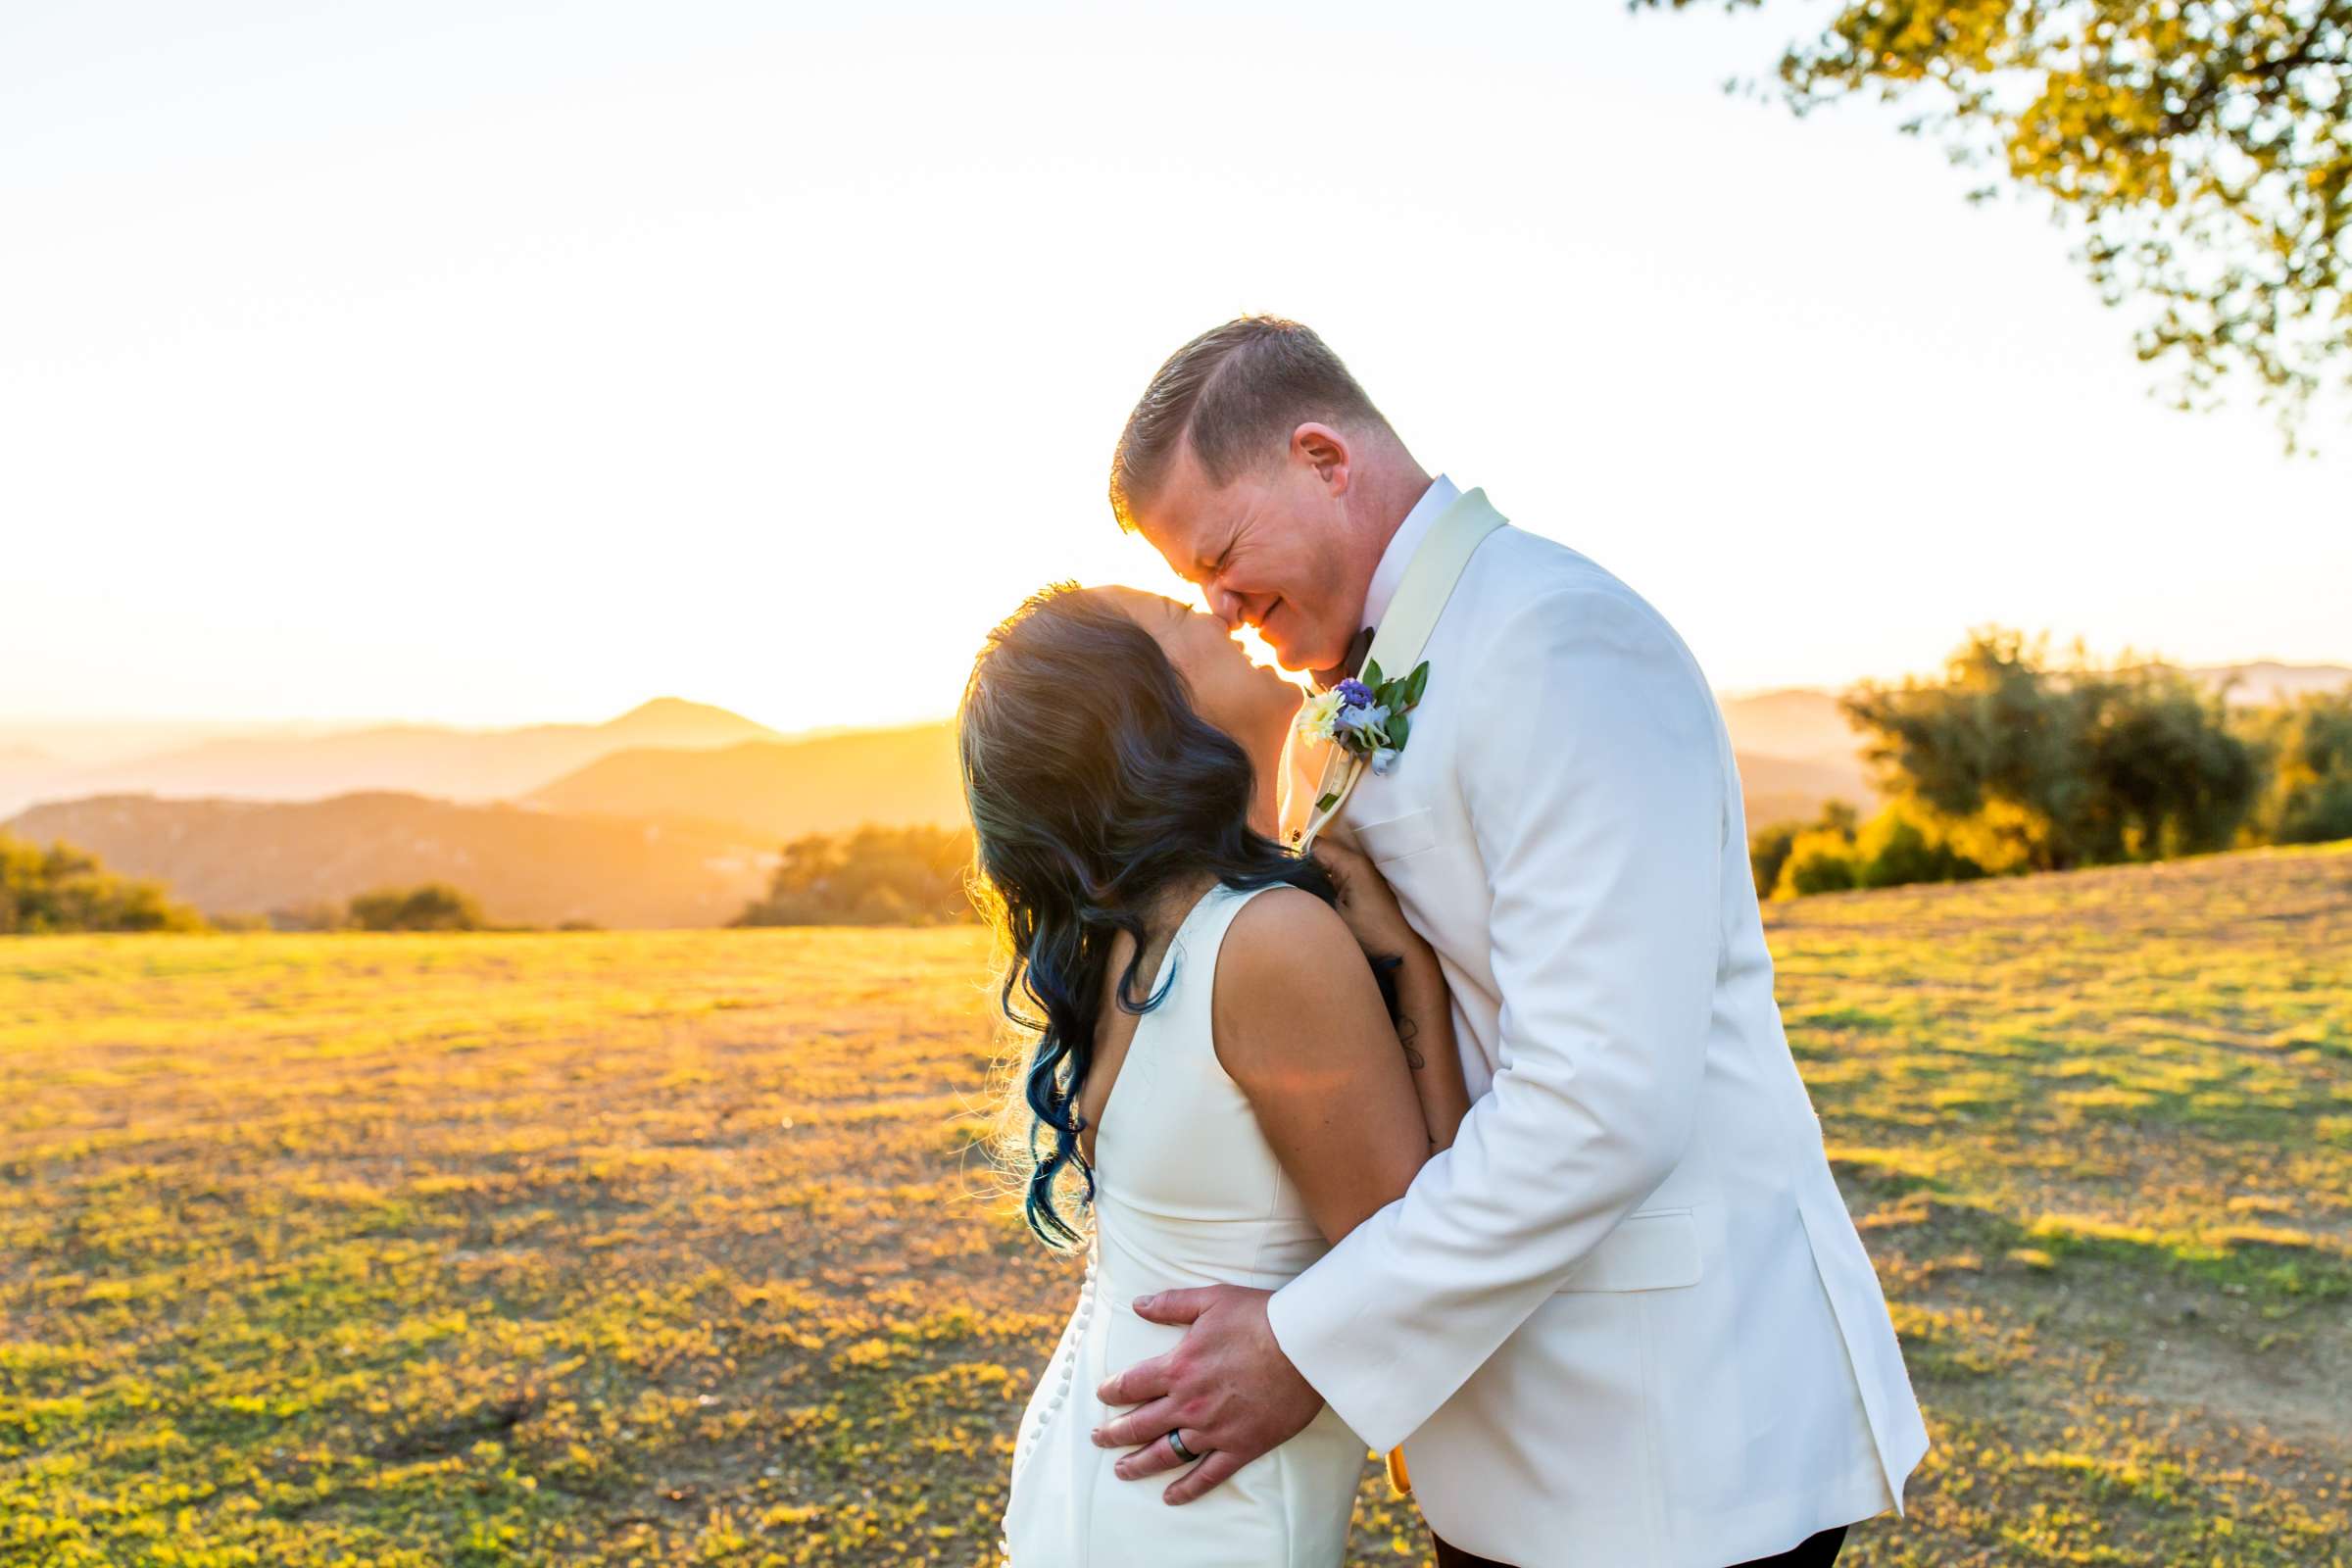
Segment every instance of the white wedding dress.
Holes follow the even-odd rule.
[[[1269,1289],[1285,1284],[1325,1252],[1328,1247],[1261,1134],[1250,1107],[1214,1054],[1211,1013],[1215,962],[1227,928],[1253,892],[1239,893],[1213,885],[1180,923],[1154,984],[1168,987],[1160,1004],[1141,1017],[1097,1127],[1095,1223],[1086,1274],[1074,1310],[1019,1424],[1003,1543],[1012,1568],[1337,1568],[1343,1558],[1352,1500],[1367,1458],[1367,1448],[1328,1407],[1300,1434],[1194,1502],[1170,1507],[1161,1496],[1180,1470],[1127,1482],[1111,1471],[1122,1451],[1094,1446],[1089,1433],[1116,1411],[1099,1402],[1094,1392],[1108,1375],[1172,1348],[1183,1330],[1146,1322],[1128,1307],[1138,1295],[1226,1282]]]

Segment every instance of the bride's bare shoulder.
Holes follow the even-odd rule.
[[[1296,967],[1300,959],[1327,956],[1340,952],[1357,953],[1354,941],[1337,910],[1314,894],[1298,887],[1277,886],[1260,891],[1234,914],[1220,958],[1220,977],[1228,965],[1238,964],[1237,976],[1246,982],[1270,975],[1277,977]]]
[[[1240,1080],[1279,1067],[1286,1072],[1316,1055],[1315,1042],[1327,1032],[1352,1038],[1386,1018],[1369,965],[1341,916],[1318,897],[1301,889],[1277,887],[1252,898],[1235,916],[1220,953],[1214,988],[1215,1050],[1226,1070]]]

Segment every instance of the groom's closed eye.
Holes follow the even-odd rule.
[[[1238,540],[1238,534],[1229,536],[1212,562],[1198,567],[1201,574],[1200,580],[1204,585],[1214,583],[1227,568]]]

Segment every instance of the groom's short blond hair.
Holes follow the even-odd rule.
[[[1278,317],[1245,316],[1204,332],[1178,349],[1157,370],[1126,422],[1115,450],[1109,483],[1110,504],[1123,529],[1134,530],[1137,514],[1162,484],[1181,445],[1189,443],[1206,477],[1220,487],[1250,466],[1271,461],[1285,450],[1297,425],[1313,420],[1346,429],[1389,428],[1385,419],[1337,355],[1309,327]]]

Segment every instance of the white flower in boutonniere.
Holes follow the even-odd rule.
[[[1313,743],[1327,742],[1334,738],[1342,698],[1337,689],[1313,695],[1304,703],[1294,726],[1301,738]]]
[[[1384,679],[1376,662],[1367,664],[1361,679],[1349,678],[1307,701],[1295,723],[1299,734],[1311,742],[1334,741],[1365,761],[1375,774],[1386,774],[1406,744],[1410,727],[1407,712],[1417,705],[1426,687],[1429,665],[1424,661],[1407,677]],[[1315,805],[1318,811],[1330,809],[1337,797],[1328,793]]]

